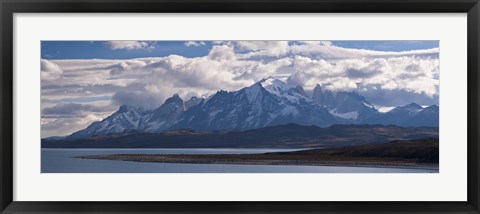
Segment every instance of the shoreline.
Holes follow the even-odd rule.
[[[413,169],[435,170],[439,170],[439,165],[434,163],[420,163],[408,162],[397,160],[387,160],[383,161],[370,159],[364,160],[317,160],[308,160],[308,158],[304,160],[284,159],[255,159],[251,160],[245,159],[254,156],[260,156],[264,154],[233,154],[229,155],[225,154],[197,154],[193,155],[189,154],[110,154],[108,155],[100,155],[78,156],[73,158],[121,161],[157,163],[168,163],[201,164],[220,164],[243,165],[267,165],[290,166],[321,166],[346,167],[386,168]],[[243,157],[238,159],[232,156]],[[225,156],[231,156],[229,158],[225,158]]]
[[[438,139],[430,138],[425,139],[407,140],[398,140],[383,144],[373,144],[345,147],[314,149],[296,151],[237,154],[149,154],[106,154],[79,156],[74,158],[124,161],[162,163],[208,164],[225,164],[248,165],[286,165],[309,166],[334,166],[357,167],[397,168],[439,170],[439,150]]]

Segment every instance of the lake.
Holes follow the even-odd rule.
[[[123,161],[101,160],[72,158],[78,156],[108,154],[237,154],[294,151],[299,149],[63,149],[43,148],[41,151],[41,172],[44,173],[438,173],[438,170],[420,169],[375,168],[367,167],[348,167],[326,166],[300,166],[244,165],[218,164],[186,164],[164,163],[152,163]]]

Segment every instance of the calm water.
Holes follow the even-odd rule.
[[[149,163],[122,161],[100,160],[72,158],[76,156],[106,154],[179,154],[222,154],[258,153],[282,151],[295,151],[284,149],[42,149],[41,162],[42,173],[427,173],[438,172],[438,170],[408,169],[380,168],[354,167],[314,166],[282,166],[260,165],[200,164]]]

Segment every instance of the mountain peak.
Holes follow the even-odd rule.
[[[335,105],[335,98],[334,94],[330,91],[328,90],[324,90],[320,84],[317,84],[314,89],[312,96],[312,100],[318,105],[327,107],[328,108],[333,108]]]
[[[121,113],[131,111],[133,110],[138,111],[143,111],[143,108],[141,107],[136,107],[125,105],[121,105],[118,110],[117,112]]]
[[[390,112],[395,112],[402,111],[413,112],[417,112],[423,109],[424,108],[416,103],[412,102],[412,103],[403,106],[399,106],[391,110]]]
[[[128,111],[131,107],[130,107],[126,105],[121,105],[118,110],[118,112],[124,112]]]
[[[321,86],[323,85],[317,84],[316,85],[314,88],[314,91],[317,91],[317,93],[333,93],[332,91],[324,87]]]
[[[437,105],[431,105],[425,108],[423,108],[423,110],[421,111],[423,111],[438,112],[439,110],[439,106]]]
[[[301,85],[297,85],[295,88],[299,94],[303,95],[304,97],[308,97],[308,96],[304,90],[304,89]]]
[[[257,83],[259,84],[259,85],[270,93],[279,96],[289,91],[291,89],[296,87],[288,84],[287,84],[278,78],[284,78],[282,77],[270,77],[268,78],[263,79]]]
[[[286,84],[284,82],[279,79],[280,78],[282,77],[275,77],[269,76],[271,77],[265,78],[259,81],[260,84],[265,87],[266,86],[277,84],[284,85],[282,84]]]
[[[409,110],[416,110],[423,109],[423,107],[414,102],[411,103],[406,105],[401,107],[401,108]]]
[[[183,101],[177,93],[176,92],[173,96],[167,99],[166,99],[165,103],[183,103]]]
[[[199,98],[199,97],[194,96],[192,97],[187,101],[185,101],[185,109],[189,109],[189,108],[201,103],[201,102],[205,100],[203,98]]]

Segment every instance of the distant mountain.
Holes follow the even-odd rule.
[[[326,128],[322,128],[317,126],[304,126],[296,124],[287,124],[242,131],[231,131],[225,132],[199,131],[188,129],[172,130],[153,133],[145,132],[127,132],[86,137],[81,139],[70,138],[62,139],[42,139],[42,148],[303,148],[334,147],[382,143],[386,143],[395,140],[407,140],[425,138],[438,138],[438,128],[434,127],[407,127],[376,125],[334,125]]]
[[[176,94],[171,97],[167,99],[161,106],[156,109],[149,115],[149,119],[142,124],[138,128],[139,130],[150,131],[155,131],[164,130],[169,128],[174,125],[179,118],[181,118],[185,111],[184,101],[180,98],[178,94]]]
[[[386,124],[402,126],[424,126],[439,127],[439,107],[436,105],[432,105],[425,108],[415,103],[412,103],[404,106],[397,107],[388,112],[384,113],[378,113],[363,121],[363,123],[368,124]]]
[[[169,98],[159,108],[152,110],[148,110],[141,108],[125,106],[121,106],[118,111],[101,121],[93,123],[86,128],[72,134],[68,138],[82,138],[90,136],[136,131],[137,132],[157,132],[166,130],[187,129],[210,131],[216,131],[247,130],[292,123],[309,126],[313,125],[321,127],[326,127],[336,124],[379,124],[405,126],[438,126],[438,106],[432,106],[424,108],[416,104],[398,107],[387,113],[380,113],[375,108],[366,98],[355,92],[334,92],[324,89],[319,84],[315,87],[312,97],[309,97],[301,86],[293,86],[275,78],[266,78],[252,85],[233,92],[219,91],[206,99],[194,97],[187,101],[183,100],[176,94]]]
[[[234,92],[220,91],[207,100],[198,105],[192,107],[188,109],[176,125],[172,126],[172,129],[187,128],[198,130],[244,130],[289,123],[295,123],[305,125],[316,125],[324,127],[337,123],[339,121],[324,108],[314,104],[310,98],[304,96],[304,91],[296,87],[291,87],[279,80],[271,79],[265,79],[253,85]]]
[[[331,114],[346,119],[350,120],[355,123],[360,123],[364,120],[368,118],[378,112],[372,104],[364,97],[355,92],[331,92],[330,90],[322,89],[318,83],[313,92],[312,99],[317,105],[327,108]]]
[[[194,96],[195,97],[193,97],[189,100],[184,102],[185,109],[189,109],[189,108],[199,104],[204,100],[203,98],[199,98]]]
[[[119,110],[103,120],[98,122],[93,123],[85,129],[76,132],[69,136],[72,138],[82,138],[82,137],[98,135],[114,133],[120,133],[130,131],[158,131],[167,129],[174,125],[177,120],[185,113],[185,105],[183,100],[176,94],[169,98],[159,107],[153,110],[148,110],[138,107],[131,107],[124,105],[120,106]]]
[[[124,106],[120,106],[119,110],[114,113],[101,121],[95,122],[90,125],[86,128],[82,130],[76,132],[69,136],[71,138],[79,138],[96,135],[100,135],[114,133],[119,133],[131,130],[138,130],[140,126],[150,119],[152,112],[151,110],[146,110],[142,108],[132,107],[127,106],[123,105]]]

